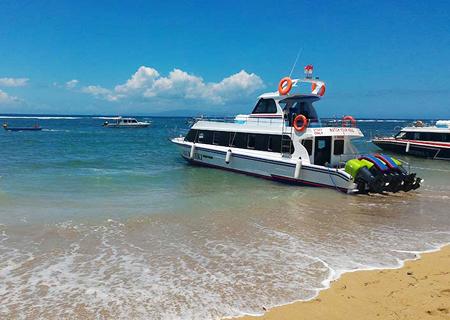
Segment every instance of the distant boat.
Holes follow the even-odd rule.
[[[118,117],[116,118],[112,119],[116,121],[112,122],[105,121],[103,125],[104,127],[115,128],[144,128],[150,126],[151,122],[144,122],[138,121],[134,118],[127,118]]]
[[[4,129],[8,131],[41,131],[42,129],[43,128],[38,125],[40,124],[35,124],[34,126],[30,127],[9,127],[7,123],[4,123],[3,126]]]
[[[402,154],[408,154],[421,157],[442,160],[450,160],[450,120],[438,120],[434,126],[425,124],[421,121],[416,121],[414,125],[403,128],[394,137],[377,137],[372,140],[373,143],[382,149],[391,151]]]

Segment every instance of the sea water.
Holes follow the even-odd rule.
[[[388,195],[345,195],[336,190],[291,186],[233,173],[187,165],[168,139],[186,133],[188,126],[184,118],[143,118],[154,122],[149,129],[103,129],[101,117],[3,117],[10,125],[32,125],[37,120],[44,129],[40,132],[0,132],[0,318],[59,318],[214,319],[245,314],[262,314],[263,308],[311,298],[343,272],[360,269],[397,267],[406,259],[414,258],[418,252],[435,249],[450,241],[450,163],[402,156],[425,181],[418,191]],[[373,134],[392,134],[407,121],[369,120],[358,122],[367,137],[356,143],[365,153],[378,150],[367,140]]]

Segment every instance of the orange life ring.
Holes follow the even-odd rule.
[[[323,84],[320,88],[318,94],[319,96],[323,96],[325,93],[326,87],[325,89],[325,84]],[[317,87],[317,85],[314,81],[311,85],[311,89],[312,93]]]
[[[291,79],[289,78],[291,77],[284,77],[284,78],[280,80],[278,88],[280,95],[287,95],[291,89],[293,84]]]
[[[301,132],[305,130],[307,126],[308,122],[308,120],[304,115],[300,114],[296,116],[293,122],[293,126],[296,131]],[[302,125],[299,127],[297,123],[300,119],[302,121]]]
[[[323,84],[319,91],[318,95],[321,96],[323,96],[325,93],[326,89],[325,84]]]
[[[356,121],[352,116],[346,115],[348,116],[344,116],[342,120],[342,126],[345,127],[346,127],[346,121],[351,121],[351,123],[352,127],[356,127]]]

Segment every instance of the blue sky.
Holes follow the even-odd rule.
[[[279,79],[288,74],[299,49],[303,48],[294,76],[302,76],[303,65],[314,64],[316,74],[327,83],[327,91],[323,100],[316,105],[321,116],[350,114],[361,117],[450,118],[450,22],[448,1],[357,1],[353,2],[311,1],[126,1],[4,1],[0,1],[0,113],[105,114],[155,114],[163,112],[184,113],[188,110],[208,114],[247,112],[253,107],[256,97],[263,92],[276,90]]]

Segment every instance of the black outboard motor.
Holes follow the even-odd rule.
[[[419,188],[420,186],[421,179],[416,177],[415,173],[408,173],[403,166],[401,162],[393,158],[380,154],[373,155],[365,155],[357,159],[354,159],[347,161],[345,170],[352,175],[360,193],[374,193],[391,192],[395,193],[401,191],[405,191],[405,192]]]

